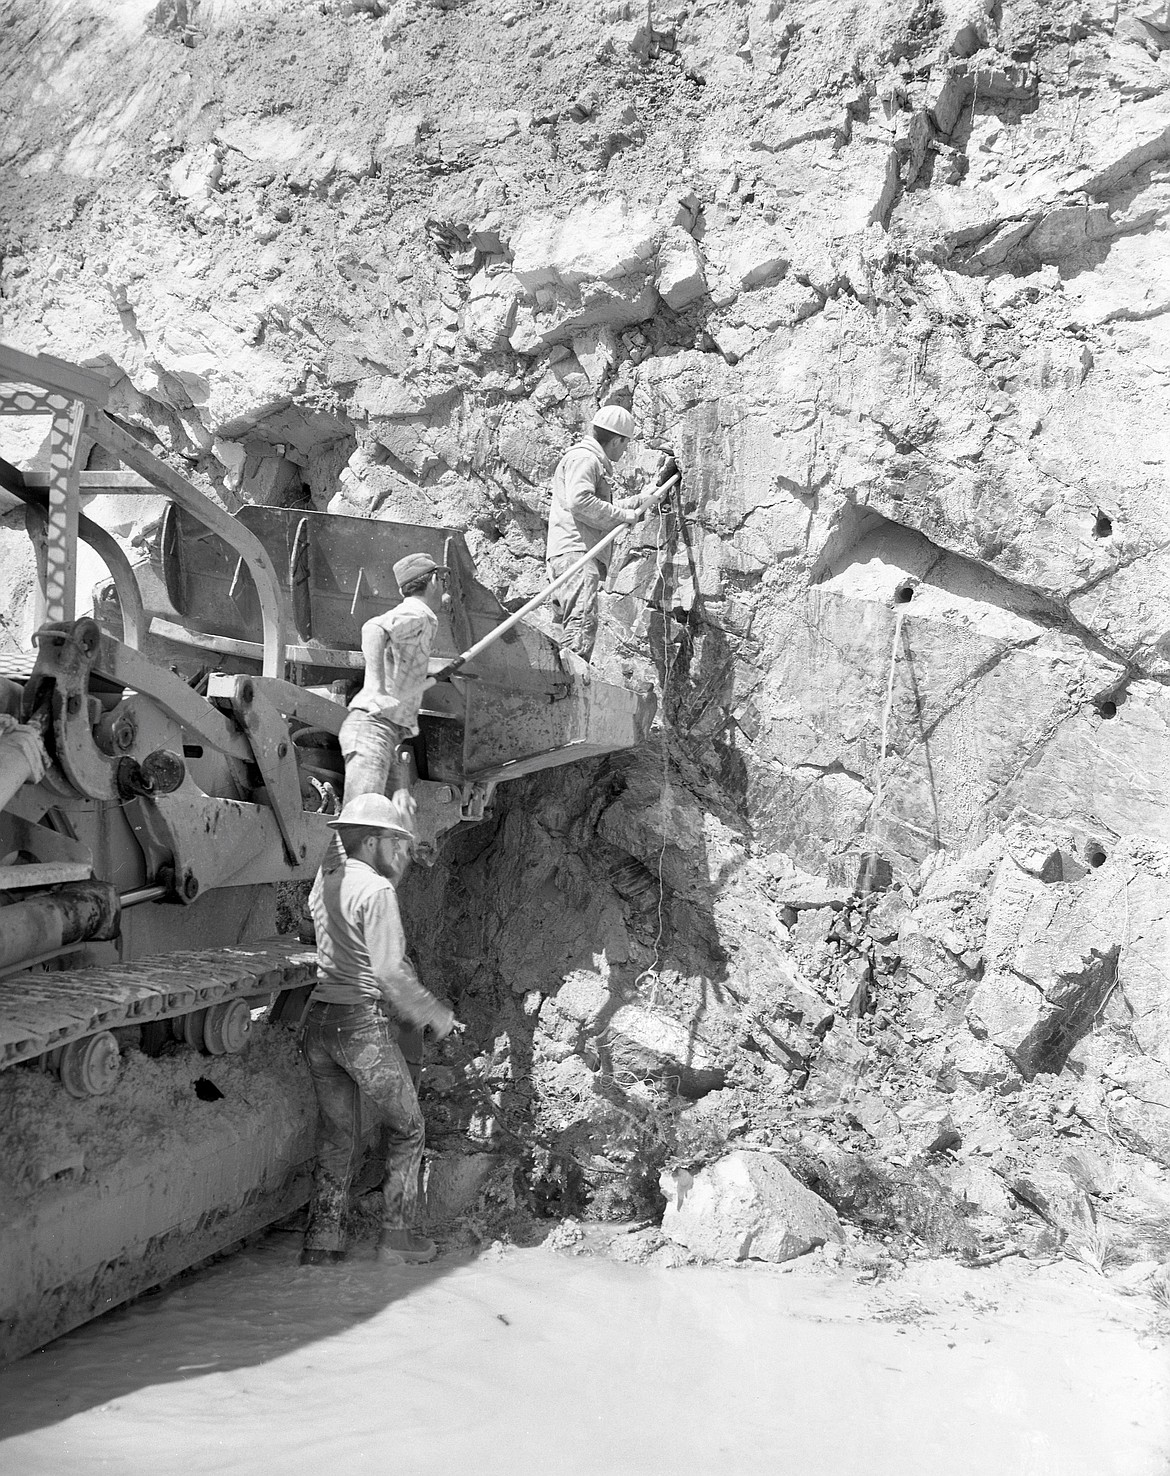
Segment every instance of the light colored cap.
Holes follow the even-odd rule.
[[[401,803],[384,795],[370,793],[360,795],[345,803],[339,815],[327,822],[329,827],[335,829],[358,827],[382,830],[400,835],[411,840],[415,839],[412,818]]]
[[[433,558],[423,553],[412,553],[396,561],[392,567],[394,576],[400,588],[404,585],[437,571],[445,572],[444,566],[437,565]]]
[[[628,439],[633,437],[636,428],[634,419],[631,413],[619,405],[612,404],[602,406],[593,417],[592,424],[594,428],[601,429],[620,435]]]

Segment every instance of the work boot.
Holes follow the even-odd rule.
[[[379,1247],[380,1256],[388,1261],[398,1257],[405,1261],[415,1263],[425,1263],[433,1260],[437,1254],[437,1247],[434,1241],[409,1229],[387,1227],[383,1229]]]
[[[338,1250],[304,1249],[301,1254],[299,1261],[300,1266],[317,1266],[338,1264],[346,1259],[346,1252]]]

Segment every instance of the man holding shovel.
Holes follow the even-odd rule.
[[[608,532],[639,521],[663,495],[662,485],[635,498],[615,502],[611,480],[612,469],[624,454],[636,429],[632,413],[618,405],[605,405],[596,411],[590,433],[572,446],[561,458],[554,473],[547,539],[546,558],[550,579],[555,579],[584,557]],[[589,661],[597,635],[599,586],[606,573],[605,555],[593,558],[557,589],[552,598],[557,635],[564,647]]]

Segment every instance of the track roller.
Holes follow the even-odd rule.
[[[68,1044],[51,1054],[50,1060],[57,1070],[63,1086],[72,1097],[80,1098],[108,1094],[117,1082],[120,1062],[120,1053],[117,1040],[111,1032],[105,1031]]]
[[[205,1008],[180,1016],[176,1021],[176,1036],[198,1050],[204,1050],[204,1027],[209,1010]]]
[[[212,1006],[207,1010],[203,1028],[203,1047],[209,1053],[215,1055],[238,1053],[244,1049],[250,1035],[252,1020],[248,1002],[240,997]]]

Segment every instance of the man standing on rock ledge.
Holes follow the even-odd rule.
[[[638,522],[662,495],[658,489],[615,504],[610,478],[614,464],[622,457],[636,428],[631,412],[615,404],[600,407],[592,421],[592,434],[581,439],[562,456],[554,472],[546,551],[547,568],[553,579],[589,552],[613,528]],[[558,636],[563,646],[589,661],[597,635],[599,586],[607,570],[601,559],[593,559],[552,596]]]

